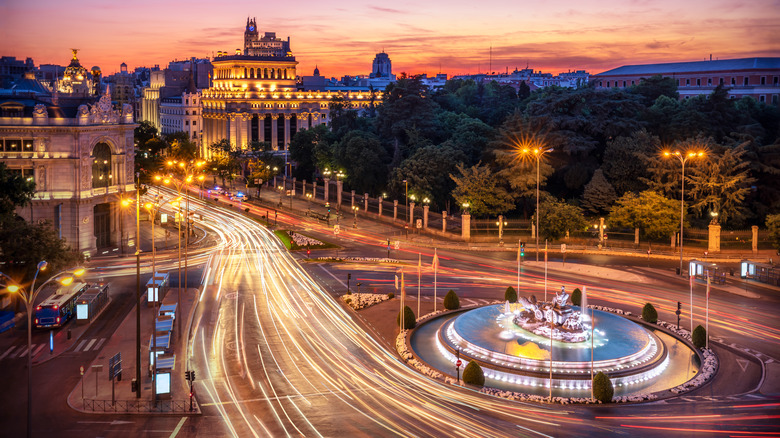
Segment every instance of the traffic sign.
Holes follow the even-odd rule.
[[[417,219],[416,222],[416,228],[421,229],[422,227],[422,219]]]
[[[400,241],[394,241],[394,249],[398,250],[399,248],[400,250]]]
[[[456,363],[456,367],[460,367],[462,365],[462,361],[461,360],[457,360]]]
[[[566,252],[566,245],[567,244],[563,243],[561,245],[561,252],[564,253]]]
[[[333,228],[334,234],[338,235],[340,231],[340,226],[338,225],[334,225],[334,230]]]

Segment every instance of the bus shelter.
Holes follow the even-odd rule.
[[[76,306],[76,316],[77,322],[92,322],[105,307],[109,303],[108,288],[108,284],[101,284],[90,288],[79,296]]]
[[[166,354],[159,357],[154,381],[155,391],[156,395],[160,398],[166,399],[171,397],[172,389],[172,376],[175,366],[175,354]]]
[[[708,276],[712,283],[717,283],[721,284],[725,283],[726,275],[725,271],[715,263],[714,263],[692,259],[689,263],[689,278],[693,277],[697,280],[707,281]]]
[[[149,306],[159,303],[162,297],[167,290],[169,282],[169,274],[165,273],[155,272],[147,283],[147,302]]]
[[[150,351],[150,366],[153,367],[155,359],[165,354],[170,350],[171,336],[171,332],[158,332],[156,335],[156,344],[154,338],[150,336],[149,353]]]
[[[740,274],[742,279],[751,279],[763,283],[775,286],[780,286],[780,271],[775,265],[767,263],[761,263],[748,260],[742,260],[740,268]]]

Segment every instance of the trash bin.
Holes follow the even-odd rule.
[[[679,275],[677,276],[681,275],[681,271],[679,267],[677,267],[676,270],[676,275]]]
[[[136,391],[137,393],[138,385],[137,387],[138,383],[137,381],[134,377],[131,381],[131,392],[135,393]]]

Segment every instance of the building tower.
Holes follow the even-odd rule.
[[[248,53],[248,48],[254,44],[251,44],[259,39],[259,31],[256,24],[256,18],[250,19],[248,16],[244,36],[244,54],[247,55]]]
[[[383,51],[381,53],[377,53],[373,61],[373,65],[372,72],[370,76],[372,78],[389,78],[392,74],[392,70],[391,61],[388,55]]]

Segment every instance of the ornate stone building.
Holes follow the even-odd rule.
[[[109,89],[97,101],[71,98],[57,93],[51,94],[30,72],[11,89],[0,89],[0,158],[12,172],[18,172],[36,181],[36,191],[31,205],[20,209],[16,212],[26,219],[35,221],[48,220],[73,248],[86,255],[92,256],[116,249],[133,235],[134,222],[132,213],[122,214],[120,199],[125,193],[132,197],[134,193],[133,175],[134,161],[133,129],[138,125],[134,123],[131,105],[124,104],[120,109],[113,108]]]
[[[274,33],[266,32],[262,38],[254,20],[247,20],[244,36],[244,50],[232,55],[221,51],[212,61],[214,70],[211,87],[202,92],[203,119],[203,156],[210,157],[208,145],[226,138],[235,149],[246,149],[252,141],[269,142],[274,150],[286,150],[291,138],[297,131],[329,122],[329,102],[336,96],[346,98],[356,110],[365,108],[381,96],[368,90],[354,90],[346,91],[329,89],[315,90],[304,90],[297,80],[297,62],[290,49],[290,41],[277,38]]]

